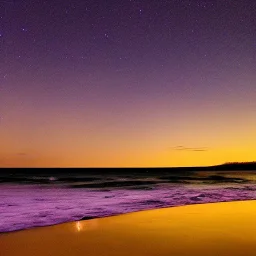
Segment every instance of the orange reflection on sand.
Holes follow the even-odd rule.
[[[76,229],[79,233],[82,229],[82,225],[80,221],[78,221],[74,224],[76,225]]]
[[[97,229],[98,225],[98,221],[95,219],[91,220],[85,221],[78,221],[73,224],[75,224],[75,228],[76,232],[87,231],[89,231]]]

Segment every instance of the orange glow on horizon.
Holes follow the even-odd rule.
[[[159,106],[155,109],[152,102],[139,102],[129,107],[121,107],[109,110],[99,106],[92,106],[75,110],[70,109],[66,106],[55,105],[43,108],[27,105],[21,110],[18,105],[9,111],[8,116],[1,121],[0,146],[0,167],[158,167],[191,166],[204,166],[220,164],[227,162],[256,161],[256,123],[254,107],[250,101],[244,103],[230,102],[226,105],[214,106],[212,101],[206,102],[205,98],[202,102],[170,102],[166,100],[160,102],[157,98],[155,105]],[[207,150],[199,150],[203,147]]]

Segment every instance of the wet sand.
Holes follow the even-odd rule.
[[[174,256],[241,256],[250,256],[255,255],[256,247],[256,201],[239,201],[241,202],[218,203],[198,205],[193,205],[161,209],[137,212],[111,217],[74,222],[53,226],[3,234],[0,235],[0,256],[14,255],[25,256],[36,255],[40,256],[57,255],[65,256],[70,255],[103,256],[126,256],[136,255],[159,256],[163,255]]]

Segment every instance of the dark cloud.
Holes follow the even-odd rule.
[[[209,150],[207,147],[189,147],[181,146],[178,146],[170,148],[173,150],[180,151],[186,151],[201,152],[205,152]]]

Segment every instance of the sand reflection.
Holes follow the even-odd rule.
[[[80,221],[77,221],[75,224],[77,232],[80,232],[82,229],[82,225]]]
[[[74,222],[75,228],[75,230],[76,232],[89,231],[97,229],[98,225],[98,220],[96,219],[91,219],[93,220],[82,221],[78,221]]]

